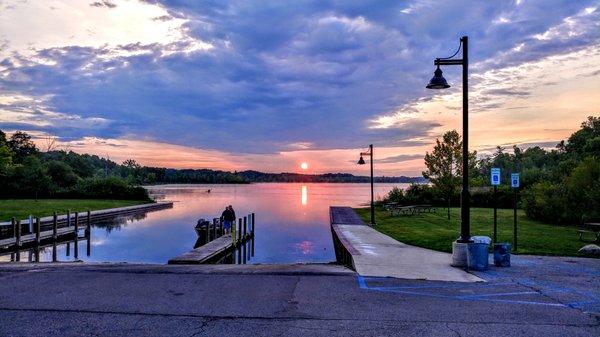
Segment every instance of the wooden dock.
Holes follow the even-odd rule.
[[[58,228],[56,234],[57,238],[71,235],[75,235],[75,226],[71,226],[65,227]],[[19,242],[22,246],[28,243],[32,243],[36,242],[37,238],[35,233],[21,236]],[[13,237],[9,238],[0,240],[0,247],[3,247],[17,245],[17,237]],[[54,233],[53,229],[48,231],[40,231],[39,241],[47,239],[54,238]]]
[[[175,257],[169,260],[167,264],[203,264],[210,263],[227,253],[242,245],[247,241],[254,238],[255,222],[255,215],[252,213],[245,217],[239,219],[237,223],[233,225],[233,232],[226,234],[221,232],[221,236],[213,237],[214,239],[203,245],[190,251]],[[212,228],[223,228],[221,224],[217,225],[213,220]],[[210,228],[206,228],[207,233],[211,232]],[[212,232],[215,233],[214,229]]]
[[[19,221],[13,218],[11,222],[5,223],[0,223],[0,254],[10,253],[16,256],[16,261],[19,261],[19,255],[21,251],[33,249],[36,253],[36,261],[39,261],[39,250],[49,245],[73,240],[74,252],[74,258],[78,257],[78,241],[81,237],[80,232],[84,233],[83,237],[88,239],[87,254],[90,254],[91,223],[116,217],[142,213],[172,207],[172,202],[159,202],[140,205],[93,211],[69,213],[65,215],[55,215],[49,217],[28,219]]]

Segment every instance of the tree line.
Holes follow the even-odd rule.
[[[105,158],[87,154],[79,154],[72,151],[56,150],[49,147],[45,152],[38,149],[29,134],[18,131],[8,137],[0,129],[0,198],[25,198],[29,197],[42,198],[100,198],[148,200],[147,192],[140,186],[147,184],[187,183],[196,184],[221,184],[225,183],[242,184],[257,182],[288,182],[317,183],[324,182],[347,183],[361,183],[370,181],[370,177],[341,173],[317,174],[312,175],[292,173],[267,173],[249,170],[238,172],[233,172],[205,169],[176,169],[142,166],[131,158],[120,164]],[[375,177],[375,182],[386,183],[421,183],[425,181],[422,177],[385,177]]]
[[[559,142],[554,149],[547,150],[537,146],[524,149],[514,145],[511,152],[499,146],[492,155],[479,156],[474,151],[468,155],[471,201],[472,205],[478,207],[491,207],[496,201],[499,207],[513,207],[514,190],[510,186],[510,173],[520,173],[520,189],[519,206],[524,209],[528,217],[556,224],[578,224],[586,218],[600,218],[600,117],[591,116],[565,141]],[[457,131],[453,130],[445,133],[436,143],[432,151],[426,153],[424,160],[427,168],[422,175],[430,181],[430,185],[414,185],[405,191],[398,189],[393,189],[383,202],[395,201],[403,204],[420,203],[429,203],[441,206],[459,206],[462,175],[462,140]],[[495,202],[490,182],[490,168],[500,168],[502,185],[499,187]]]

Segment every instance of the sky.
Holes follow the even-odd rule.
[[[470,147],[485,155],[498,146],[553,146],[579,128],[588,115],[600,116],[600,1],[525,1],[348,1],[182,1],[168,0],[54,1],[0,0],[0,129],[10,133],[20,129],[33,135],[42,149],[53,141],[55,148],[95,154],[120,162],[130,157],[145,165],[179,168],[248,169],[272,172],[300,172],[300,162],[309,163],[308,173],[341,172],[368,175],[368,167],[356,165],[359,153],[374,143],[375,174],[419,176],[424,168],[423,156],[444,132],[455,129],[461,132],[462,86],[460,66],[442,67],[451,89],[436,91],[424,89],[434,72],[434,58],[450,56],[458,49],[460,36],[469,35],[469,83]]]

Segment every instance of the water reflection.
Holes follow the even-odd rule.
[[[304,206],[306,206],[308,202],[308,191],[307,186],[303,185],[301,188],[301,204]]]
[[[235,251],[234,261],[254,263],[330,262],[335,260],[329,223],[328,208],[332,205],[356,206],[368,202],[370,195],[369,184],[301,184],[265,183],[246,185],[166,185],[149,187],[150,192],[164,200],[174,201],[173,208],[134,216],[122,217],[92,225],[90,245],[91,255],[79,254],[78,259],[89,261],[99,261],[155,263],[166,263],[169,259],[193,249],[198,237],[194,229],[198,219],[218,217],[226,205],[233,205],[238,216],[256,212],[256,232],[253,244],[257,249],[252,253],[253,247],[249,243],[244,250]],[[56,245],[56,253],[58,261],[74,261],[73,243]],[[375,196],[382,196],[398,184],[375,184]],[[52,261],[52,248],[40,254],[40,261]],[[205,193],[210,188],[212,193]]]

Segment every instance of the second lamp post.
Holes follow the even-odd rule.
[[[369,151],[367,152],[362,152],[360,153],[360,157],[358,163],[360,165],[364,165],[365,163],[365,159],[364,161],[363,155],[369,155],[370,157],[370,189],[371,199],[370,203],[371,221],[371,225],[375,225],[374,201],[374,186],[373,163],[373,146],[371,143],[369,146]]]

